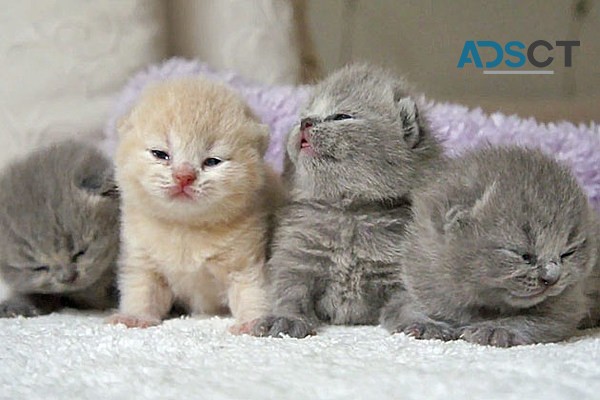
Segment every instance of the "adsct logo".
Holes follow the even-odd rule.
[[[564,67],[572,67],[573,47],[580,47],[580,41],[570,40],[556,41],[554,45],[544,40],[537,40],[526,46],[522,41],[510,41],[503,45],[495,41],[469,41],[465,42],[457,67],[461,69],[468,64],[473,64],[476,69],[484,69],[482,74],[554,74],[554,70],[542,69],[551,66],[555,60],[555,56],[562,52],[564,56]],[[483,62],[479,50],[490,49],[495,53],[494,59]],[[518,69],[528,64],[537,69]],[[495,69],[504,66],[510,69]]]

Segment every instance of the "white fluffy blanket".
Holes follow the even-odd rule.
[[[402,334],[391,336],[379,327],[327,327],[317,336],[305,339],[273,339],[231,336],[226,330],[233,320],[220,318],[187,318],[170,320],[158,327],[141,330],[103,324],[104,314],[65,311],[54,315],[27,319],[0,319],[0,399],[408,399],[545,399],[600,399],[600,330],[585,331],[568,342],[503,349],[476,346],[463,342],[417,341]]]

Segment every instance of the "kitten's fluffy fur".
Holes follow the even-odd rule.
[[[404,332],[419,338],[454,339],[459,337],[470,342],[504,347],[514,345],[558,341],[571,335],[587,311],[583,285],[597,258],[597,238],[594,232],[595,215],[589,206],[586,197],[567,168],[536,151],[517,148],[499,148],[475,151],[451,163],[448,169],[415,197],[413,222],[409,226],[406,240],[403,245],[403,282],[406,287],[382,314],[382,324],[390,330]]]
[[[167,314],[174,303],[182,305],[191,313],[219,314],[230,310],[240,325],[262,316],[267,306],[263,285],[264,265],[269,215],[278,205],[280,188],[276,177],[262,159],[270,137],[267,128],[259,123],[240,98],[225,86],[201,79],[182,79],[158,84],[145,92],[140,102],[120,126],[120,141],[116,157],[117,178],[122,195],[122,252],[119,275],[120,313],[111,318],[110,322],[142,327],[158,324]],[[195,177],[183,191],[177,178],[183,173]]]
[[[272,257],[268,264],[273,305],[272,315],[262,319],[255,329],[255,335],[304,337],[312,333],[320,321],[336,324],[376,324],[382,306],[400,285],[398,248],[408,219],[411,192],[421,181],[427,168],[435,164],[440,155],[440,148],[431,135],[404,83],[387,72],[371,66],[355,65],[340,70],[315,87],[312,97],[302,115],[303,121],[290,133],[287,148],[286,174],[291,191],[291,201],[280,213]]]
[[[114,271],[118,252],[119,210],[111,163],[96,150],[90,146],[74,142],[63,142],[32,154],[8,167],[0,178],[0,317],[9,317],[19,315],[30,316],[48,313],[66,305],[75,307],[104,309],[116,306],[116,294],[114,286]]]

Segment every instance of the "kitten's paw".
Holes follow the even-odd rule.
[[[106,322],[113,325],[122,324],[129,328],[146,328],[158,325],[161,323],[161,320],[152,318],[138,317],[132,315],[124,314],[114,314],[107,319]]]
[[[460,339],[473,343],[481,345],[488,345],[498,347],[512,347],[512,346],[528,344],[526,340],[517,332],[504,328],[495,326],[491,324],[476,324],[462,328],[460,334]]]
[[[259,319],[254,327],[253,332],[255,336],[263,337],[267,336],[280,338],[286,335],[293,338],[304,338],[311,335],[315,335],[316,333],[313,327],[307,322],[301,319],[275,316],[269,316]]]
[[[437,323],[429,322],[415,322],[402,329],[397,330],[398,332],[402,332],[407,335],[417,339],[451,341],[457,338],[457,331],[449,325],[441,322]]]
[[[234,335],[254,335],[254,330],[256,325],[259,321],[259,318],[254,320],[242,323],[236,323],[230,327],[229,328],[229,332]]]
[[[25,301],[14,301],[8,300],[0,304],[0,318],[12,318],[20,316],[27,317],[33,317],[38,316],[43,314],[35,305]]]

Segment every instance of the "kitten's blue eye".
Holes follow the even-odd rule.
[[[217,165],[221,163],[222,161],[221,159],[213,157],[204,159],[203,166],[210,167],[212,167]]]
[[[335,121],[346,120],[346,119],[350,119],[354,118],[352,116],[347,114],[339,113],[340,114],[335,114],[327,118],[327,119]]]
[[[47,266],[38,266],[40,267],[35,267],[31,269],[35,272],[42,272],[49,271],[49,267]]]
[[[170,160],[170,155],[166,152],[160,150],[152,149],[154,150],[150,150],[151,154],[156,158],[158,159],[167,161]]]

